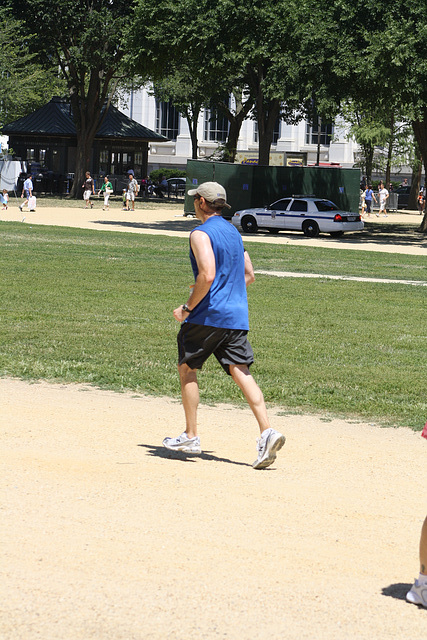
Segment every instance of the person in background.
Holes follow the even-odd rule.
[[[361,213],[362,219],[365,215],[366,207],[366,200],[365,202],[366,192],[367,188],[361,190],[361,195],[360,193],[361,201]]]
[[[422,215],[425,207],[425,198],[423,189],[421,189],[417,197],[417,204],[418,210],[420,215]]]
[[[134,177],[134,173],[131,169],[128,173],[129,180],[127,188],[126,197],[126,210],[130,210],[135,211],[135,198],[137,194],[139,189],[139,185]],[[131,203],[131,207],[130,209],[129,203]]]
[[[160,197],[163,198],[166,193],[168,193],[168,184],[167,180],[165,176],[162,176],[162,178],[160,182],[154,189],[155,193]]]
[[[365,191],[365,201],[366,211],[368,215],[368,217],[371,217],[371,215],[372,199],[374,199],[376,203],[376,200],[371,185],[368,185],[368,186]]]
[[[376,215],[378,218],[380,215],[382,211],[384,217],[387,217],[386,206],[387,200],[389,197],[389,191],[384,187],[384,183],[381,181],[379,185],[379,189],[378,193],[379,197],[379,211]]]
[[[109,200],[110,196],[113,192],[113,188],[111,183],[109,180],[108,176],[104,176],[104,182],[100,190],[99,189],[98,197],[102,192],[104,195],[104,205],[103,210],[108,210],[109,208]]]
[[[8,204],[9,198],[8,191],[5,189],[3,189],[1,201],[2,201],[3,209],[3,210],[7,210],[8,208]]]
[[[33,184],[31,175],[28,175],[25,181],[24,182],[22,191],[21,198],[25,198],[25,202],[20,205],[19,207],[22,213],[22,211],[24,206],[29,204],[28,203],[31,196],[32,197],[33,188]]]
[[[83,198],[85,202],[85,209],[89,208],[93,208],[93,204],[90,200],[91,195],[95,195],[95,190],[94,181],[88,170],[85,175],[85,181],[82,186],[83,190]]]

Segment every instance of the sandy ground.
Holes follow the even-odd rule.
[[[171,453],[160,447],[164,437],[182,431],[183,413],[180,403],[168,399],[107,392],[83,386],[70,386],[4,379],[0,381],[2,494],[0,589],[0,639],[5,640],[114,640],[285,639],[354,640],[427,638],[427,611],[406,603],[404,597],[418,571],[418,540],[425,513],[426,445],[419,435],[407,429],[382,429],[374,425],[336,420],[326,422],[314,416],[286,416],[271,408],[271,423],[288,438],[274,465],[265,471],[254,471],[256,424],[249,410],[230,407],[200,407],[200,421],[203,455],[195,457]],[[188,234],[193,221],[176,217],[177,211],[124,213],[111,211],[100,223],[102,212],[39,208],[25,223],[62,224],[92,228]],[[0,218],[19,219],[19,210],[8,209]],[[286,235],[282,242],[301,242]],[[330,247],[338,241],[324,240]]]

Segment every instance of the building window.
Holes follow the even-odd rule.
[[[306,144],[316,145],[317,146],[319,142],[319,127],[318,122],[314,122],[311,126],[308,122],[306,125]],[[333,133],[333,125],[330,123],[325,124],[321,123],[320,130],[320,145],[329,146],[330,144]]]
[[[35,153],[35,149],[31,148],[27,148],[27,150],[26,157],[27,161],[32,161],[36,159]]]
[[[156,100],[156,132],[161,134],[171,140],[175,140],[179,134],[179,113],[171,102],[163,102]]]
[[[212,108],[207,109],[205,109],[204,120],[204,140],[212,142],[226,142],[229,130],[229,120],[217,110]]]
[[[276,121],[275,126],[273,131],[273,135],[272,144],[275,145],[280,137],[281,122],[279,118]],[[254,123],[254,143],[258,143],[259,139],[258,138],[258,123],[256,120]]]

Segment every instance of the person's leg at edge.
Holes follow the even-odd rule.
[[[264,398],[261,390],[251,374],[248,365],[230,365],[230,374],[243,393],[259,425],[260,431],[261,433],[270,427]]]
[[[406,600],[413,604],[421,606],[427,609],[427,517],[426,517],[422,526],[419,550],[420,566],[420,571],[418,579],[415,580],[414,584],[406,595]]]
[[[420,548],[419,552],[420,558],[420,574],[424,575],[427,581],[427,517],[426,517],[422,528],[420,542]]]
[[[199,401],[199,389],[196,369],[192,369],[185,363],[178,365],[178,369],[181,385],[181,395],[186,421],[186,433],[188,438],[192,438],[197,436],[197,412]]]

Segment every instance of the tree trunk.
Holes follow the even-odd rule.
[[[261,100],[257,100],[257,115],[258,127],[259,151],[258,166],[269,166],[271,144],[273,139],[274,127],[280,112],[281,101],[278,99],[274,99],[265,103],[261,96]]]
[[[415,161],[412,170],[411,186],[408,203],[408,210],[417,210],[417,199],[419,192],[421,183],[422,169],[422,158],[417,144],[415,142]]]
[[[412,122],[412,125],[415,137],[416,140],[421,153],[425,170],[427,172],[427,107],[426,105],[423,109],[422,117],[418,120]],[[425,206],[424,212],[424,216],[419,229],[421,233],[427,234],[427,210]],[[427,179],[427,173],[426,174]]]
[[[391,116],[390,127],[390,135],[388,147],[387,160],[385,178],[385,184],[386,188],[389,188],[391,181],[391,166],[393,149],[394,135],[394,115],[392,112]]]
[[[197,126],[197,121],[195,124],[190,116],[187,116],[187,122],[189,127],[191,143],[192,147],[192,159],[197,161],[198,155],[198,149]]]
[[[189,129],[192,148],[192,159],[197,161],[198,157],[198,146],[197,127],[199,116],[201,109],[201,105],[197,103],[191,103],[193,104],[188,104],[183,107],[178,107],[180,111],[181,115],[183,115],[187,121]]]
[[[374,147],[371,145],[363,145],[365,159],[366,169],[366,177],[367,183],[369,186],[372,182],[373,156],[374,158]]]
[[[320,157],[321,137],[321,119],[318,115],[317,124],[318,135],[317,140],[317,147],[316,162],[316,166],[320,166]]]
[[[107,92],[111,74],[106,74],[104,80],[104,85],[101,91],[101,82],[98,69],[93,69],[91,73],[87,90],[86,95],[75,92],[71,93],[71,107],[76,128],[77,140],[77,148],[75,174],[72,188],[70,192],[70,197],[78,198],[82,195],[81,186],[84,181],[86,171],[91,170],[91,154],[95,137],[98,130],[107,114],[109,103],[107,99]],[[104,112],[101,117],[101,113],[104,106],[105,106]]]
[[[253,105],[253,99],[248,98],[244,104],[241,101],[237,93],[233,92],[236,100],[236,113],[234,114],[228,109],[224,112],[230,124],[227,140],[225,146],[224,157],[224,161],[233,163],[235,159],[240,132],[242,125]]]

